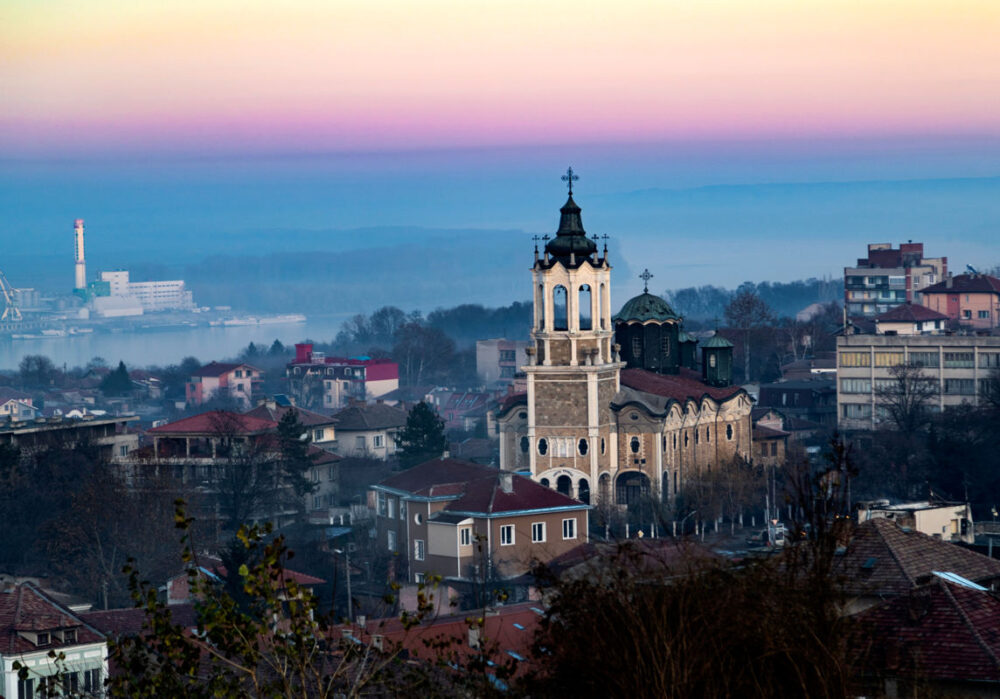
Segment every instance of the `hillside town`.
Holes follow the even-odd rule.
[[[955,275],[945,257],[927,258],[921,243],[876,243],[844,272],[844,303],[815,303],[779,320],[753,288],[740,287],[714,323],[695,323],[648,286],[658,271],[643,271],[644,292],[623,302],[611,298],[613,264],[606,238],[587,233],[568,171],[570,190],[554,231],[525,250],[526,327],[514,337],[482,337],[463,351],[441,330],[391,307],[353,320],[336,341],[248,347],[241,355],[156,369],[94,363],[68,372],[42,356],[27,356],[0,388],[0,501],[7,541],[0,549],[0,686],[4,697],[34,697],[57,686],[69,694],[168,690],[132,665],[140,648],[170,665],[169,643],[196,649],[176,671],[207,683],[216,664],[241,654],[232,638],[202,641],[227,624],[241,625],[218,599],[231,594],[245,610],[270,610],[274,621],[252,628],[279,655],[290,633],[313,639],[342,691],[366,682],[433,682],[462,694],[554,694],[554,688],[628,687],[595,670],[588,687],[575,673],[573,639],[591,630],[571,600],[599,604],[602,623],[639,629],[655,644],[683,629],[666,620],[653,627],[635,614],[672,590],[696,596],[729,577],[719,605],[731,604],[752,628],[732,630],[734,657],[777,643],[756,680],[779,694],[784,663],[814,663],[801,680],[804,687],[843,685],[847,694],[896,696],[923,690],[1000,697],[1000,550],[994,558],[1000,488],[993,445],[1000,420],[1000,278],[971,269]],[[782,622],[747,603],[754,589],[794,614],[816,615],[815,636],[794,653]],[[695,683],[685,695],[740,694],[740,679],[723,686],[702,668],[683,667]],[[616,589],[638,605],[612,619]],[[233,685],[262,678],[263,668],[226,675]],[[595,644],[611,654],[617,631]],[[812,656],[836,657],[835,672]]]

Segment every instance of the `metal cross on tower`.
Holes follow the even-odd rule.
[[[648,293],[648,283],[649,279],[653,278],[655,276],[649,272],[647,267],[642,274],[638,275],[640,279],[643,279],[644,283],[644,293]]]
[[[573,190],[573,182],[579,180],[579,177],[573,171],[572,167],[568,167],[566,174],[561,177],[561,180],[568,183],[569,196],[572,196]]]

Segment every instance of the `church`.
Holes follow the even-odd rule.
[[[529,473],[533,480],[587,503],[629,505],[652,493],[669,503],[684,486],[686,478],[729,465],[735,457],[751,458],[751,398],[742,388],[732,385],[732,344],[716,334],[703,345],[698,362],[698,341],[683,331],[682,320],[665,300],[648,292],[648,271],[643,274],[647,288],[613,315],[610,294],[611,269],[606,242],[600,251],[597,237],[589,237],[583,227],[581,212],[573,197],[573,169],[562,178],[569,183],[569,198],[561,209],[557,235],[543,237],[544,249],[540,252],[536,243],[532,272],[533,320],[527,352],[526,392],[507,397],[495,415],[500,436],[500,468]]]

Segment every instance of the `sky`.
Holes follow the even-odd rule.
[[[158,257],[171,237],[212,236],[239,252],[239,235],[281,230],[313,231],[388,226],[550,232],[563,191],[557,178],[570,163],[583,176],[578,188],[586,219],[619,236],[634,267],[659,225],[683,209],[685,227],[663,225],[662,236],[707,230],[698,217],[716,217],[716,228],[757,247],[798,237],[819,194],[784,193],[798,217],[779,227],[784,199],[770,195],[752,227],[732,199],[696,195],[673,207],[635,197],[636,192],[678,192],[718,186],[994,178],[1000,175],[1000,4],[994,0],[656,0],[447,1],[443,0],[238,0],[2,0],[0,18],[0,249],[19,254],[56,249],[77,216],[104,235],[108,263],[126,263],[142,253]],[[994,263],[990,241],[999,225],[993,189],[957,196],[953,184],[940,184],[946,204],[920,189],[920,222],[895,223],[889,212],[918,210],[899,199],[876,218],[843,218],[844,246],[799,259],[802,276],[837,272],[869,235],[889,240],[920,234],[939,249],[961,244],[965,260]],[[729,244],[715,255],[713,283],[734,286],[747,277],[786,279],[795,272]],[[678,266],[676,284],[696,283],[700,261]],[[877,190],[845,203],[878,209]],[[712,206],[733,212],[719,219]]]

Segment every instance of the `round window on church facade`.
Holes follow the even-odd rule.
[[[543,456],[547,453],[548,449],[548,441],[544,438],[540,438],[538,441],[538,453]]]
[[[585,456],[587,454],[589,446],[586,439],[581,438],[578,443],[578,451],[581,456]]]
[[[520,448],[523,453],[527,453],[529,448],[529,440],[527,436],[522,436],[520,440]]]
[[[640,441],[638,437],[632,437],[630,441],[630,448],[632,452],[637,454],[639,451],[641,446]]]

